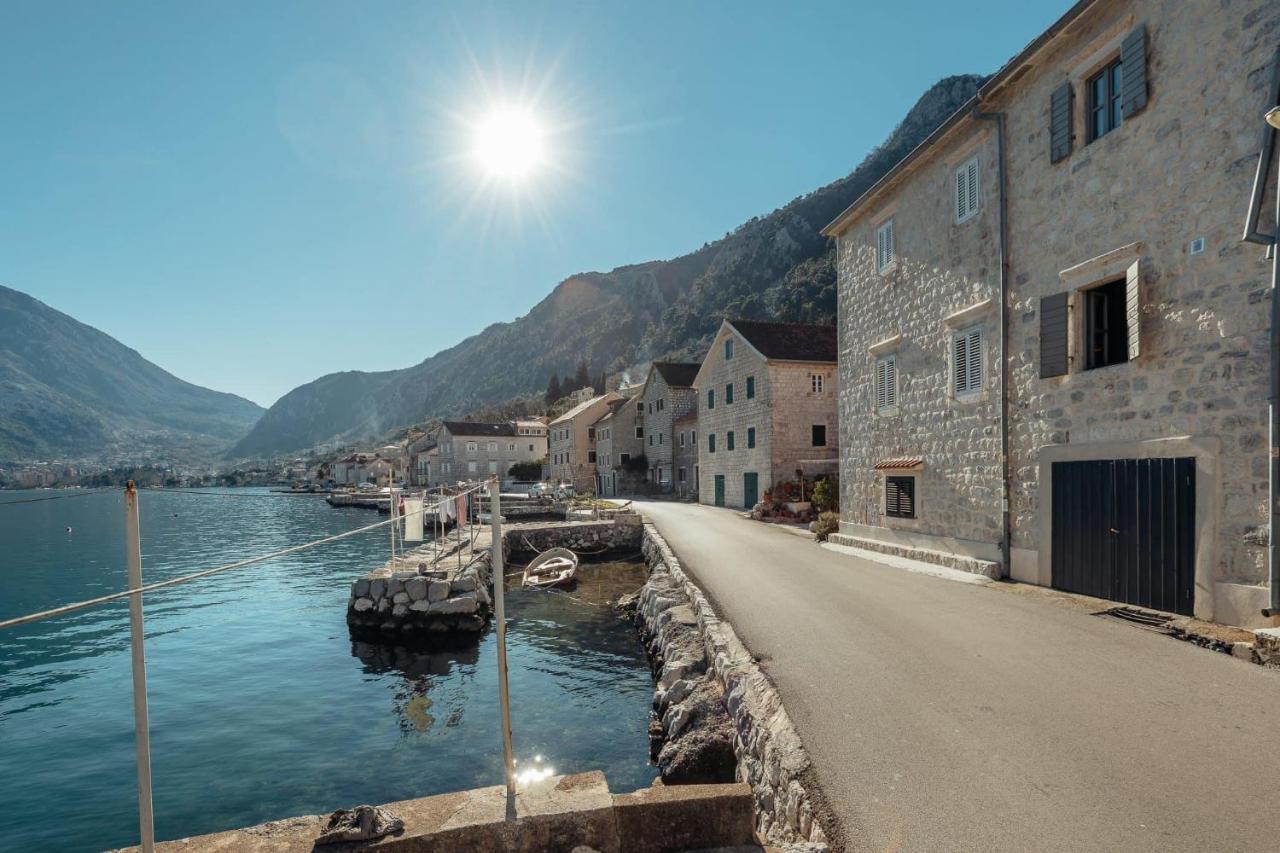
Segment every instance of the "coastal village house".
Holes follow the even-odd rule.
[[[510,468],[517,463],[542,461],[547,454],[547,439],[545,435],[536,435],[537,428],[529,424],[525,426],[525,433],[521,434],[520,422],[477,423],[446,420],[436,432],[439,455],[438,471],[432,471],[431,486],[484,479],[495,476],[506,483],[510,481]]]
[[[678,497],[697,499],[699,475],[697,438],[698,432],[698,412],[696,407],[673,421],[674,444],[673,453],[674,479],[674,492]]]
[[[608,411],[611,404],[621,398],[619,394],[612,392],[606,394],[587,398],[550,423],[549,462],[551,480],[556,483],[571,483],[579,493],[591,493],[596,485],[596,448],[595,423]]]
[[[639,396],[637,412],[641,420],[637,423],[643,435],[643,451],[648,463],[648,478],[652,488],[662,492],[673,492],[674,449],[673,440],[675,420],[697,409],[697,393],[692,386],[700,365],[694,363],[654,362],[651,366]]]
[[[799,470],[806,477],[835,474],[838,466],[837,433],[837,336],[835,327],[726,319],[721,326],[694,380],[700,403],[697,420],[699,500],[703,503],[750,508],[762,499],[764,492],[780,481],[795,480]]]
[[[643,430],[639,409],[644,405],[639,400],[640,385],[620,390],[621,400],[615,402],[610,409],[596,424],[597,461],[599,494],[609,498],[638,491],[645,478],[644,472],[634,473],[630,467],[631,460],[643,455]]]
[[[596,473],[595,494],[603,496],[615,496],[617,492],[617,474],[614,468],[616,457],[614,432],[617,427],[616,416],[629,401],[621,397],[609,404],[598,420],[593,424],[595,440],[596,462]]]
[[[1261,247],[1241,242],[1280,35],[1280,4],[1261,0],[1228,2],[1080,2],[983,85],[978,94],[824,230],[838,242],[842,531],[832,539],[1075,592],[1245,626],[1272,624],[1261,612],[1267,603],[1269,272]]]

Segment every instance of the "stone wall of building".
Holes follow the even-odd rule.
[[[672,388],[657,370],[651,370],[643,391],[638,400],[644,406],[642,424],[644,428],[643,452],[648,461],[649,467],[656,475],[650,478],[665,490],[670,490],[672,484],[674,457],[672,440],[674,420],[693,410],[697,404],[695,391],[690,388]],[[661,476],[656,476],[660,470]]]
[[[779,480],[793,479],[797,470],[802,470],[805,477],[836,473],[839,465],[838,394],[838,371],[836,363],[799,363],[775,361],[768,365],[771,419],[767,429],[770,454],[771,482],[761,484],[761,490],[772,487]],[[813,445],[815,424],[824,427],[825,441],[824,445]],[[819,377],[817,391],[814,382],[815,376]]]
[[[698,498],[698,417],[696,412],[691,412],[673,423],[674,439],[673,461],[674,473],[673,478],[675,493],[682,498]]]
[[[772,467],[772,415],[774,404],[771,376],[767,362],[738,335],[723,327],[710,347],[698,377],[698,452],[700,475],[700,503],[715,504],[715,477],[724,477],[724,501],[727,506],[744,507],[744,474],[755,472],[758,477],[759,497],[774,484],[775,474]],[[733,340],[732,358],[725,358],[725,339]],[[747,395],[747,379],[753,378],[755,392],[750,399]],[[748,447],[748,431],[755,428],[755,448]],[[727,402],[727,388],[731,383],[734,390],[733,403]],[[728,434],[731,430],[734,435],[734,450],[728,450]],[[714,407],[708,407],[708,392],[715,394]],[[714,453],[709,449],[712,435],[716,443]]]
[[[1046,522],[1041,513],[1045,447],[1096,444],[1100,458],[1165,454],[1149,442],[1185,435],[1199,441],[1197,489],[1215,493],[1197,529],[1211,537],[1197,573],[1196,615],[1244,625],[1256,620],[1265,595],[1266,550],[1253,534],[1267,519],[1267,434],[1269,274],[1262,247],[1241,242],[1240,232],[1256,164],[1271,63],[1280,39],[1280,6],[1269,0],[1228,0],[1224,3],[1137,0],[1105,4],[1054,46],[996,107],[1008,113],[1009,216],[1014,282],[1010,324],[1014,574],[1047,583]],[[1114,269],[1076,276],[1061,274],[1078,264],[1136,243],[1141,272],[1141,352],[1136,361],[1084,371],[1079,290],[1124,273]],[[1148,34],[1148,105],[1102,138],[1087,143],[1087,79],[1115,56],[1125,35],[1144,23]],[[1040,298],[1072,291],[1072,363],[1066,376],[1040,379]],[[1050,163],[1047,108],[1052,90],[1069,79],[1075,84],[1075,141],[1070,157]],[[1192,241],[1203,238],[1203,251],[1190,254]]]
[[[982,125],[900,177],[887,196],[868,207],[838,241],[840,362],[839,369],[839,409],[841,510],[844,531],[886,541],[947,539],[966,541],[968,550],[997,553],[1001,534],[1001,500],[998,301],[999,297],[998,190],[994,133]],[[959,399],[952,392],[952,337],[958,330],[976,326],[984,331],[982,391]],[[887,472],[915,477],[916,519],[890,518],[884,513],[885,471],[874,468],[879,462],[904,457],[922,457],[921,468]],[[980,210],[960,224],[955,221],[955,169],[976,154],[980,164]],[[893,355],[896,359],[898,405],[887,411],[877,411],[874,382],[877,358]],[[896,264],[884,274],[877,270],[876,231],[890,217],[893,221]],[[974,308],[959,323],[950,316]]]

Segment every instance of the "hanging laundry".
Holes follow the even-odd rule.
[[[423,498],[405,498],[403,502],[402,510],[404,514],[404,542],[423,542]]]

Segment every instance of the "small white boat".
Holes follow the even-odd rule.
[[[578,565],[578,556],[571,551],[563,548],[552,548],[540,554],[531,561],[524,571],[522,586],[532,588],[546,588],[565,585],[573,581]]]

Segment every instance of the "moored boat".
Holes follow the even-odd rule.
[[[539,554],[525,567],[522,586],[532,588],[545,588],[566,585],[572,582],[578,567],[578,556],[573,552],[564,548],[553,548]]]

